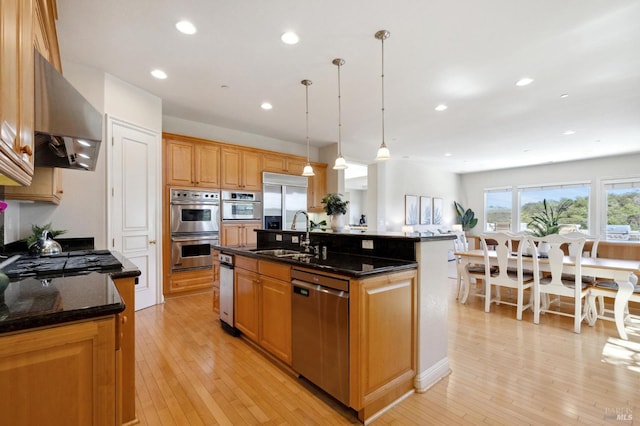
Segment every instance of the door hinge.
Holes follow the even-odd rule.
[[[111,188],[111,194],[113,198],[114,195],[114,187]]]
[[[112,238],[112,247],[115,247],[115,238]]]
[[[112,136],[111,140],[112,138],[112,146],[116,145],[115,144],[115,138]]]

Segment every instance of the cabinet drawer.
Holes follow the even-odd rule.
[[[290,273],[291,269],[290,266],[282,263],[278,263],[260,260],[259,263],[259,271],[260,275],[264,275],[279,279],[283,281],[290,282]]]
[[[240,256],[236,256],[235,259],[235,267],[240,268],[251,271],[256,272],[258,271],[258,260],[252,258]]]

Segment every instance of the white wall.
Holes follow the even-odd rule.
[[[187,120],[170,116],[163,116],[163,131],[172,133],[239,145],[247,146],[302,156],[306,157],[307,153],[306,144],[300,144],[251,133],[224,128],[209,124]],[[311,161],[319,161],[318,147],[310,146],[309,155]]]
[[[46,203],[25,203],[11,202],[4,220],[10,224],[10,230],[5,240],[9,242],[24,238],[31,234],[31,224],[41,225],[51,222],[54,229],[68,230],[64,237],[95,237],[95,248],[107,248],[106,234],[107,222],[106,198],[107,194],[107,151],[106,146],[107,142],[103,140],[95,172],[61,169],[62,185],[64,192],[59,206]],[[65,62],[63,66],[65,76],[96,109],[109,115],[161,133],[162,117],[161,99],[143,91],[110,75],[86,66]]]
[[[453,202],[460,195],[460,178],[457,174],[443,171],[415,161],[403,159],[392,159],[369,167],[369,173],[372,174],[372,167],[377,167],[377,174],[375,179],[370,179],[369,185],[373,184],[377,187],[369,187],[368,191],[377,192],[377,209],[375,221],[378,231],[400,231],[404,223],[404,195],[410,195],[438,197],[443,199],[443,226],[449,226],[455,223],[456,217]],[[420,230],[421,226],[414,226],[414,230]],[[369,220],[369,226],[374,226],[373,222]]]
[[[601,212],[600,183],[602,179],[636,176],[640,176],[640,154],[627,155],[536,166],[467,174],[461,176],[462,191],[460,195],[460,200],[464,207],[473,209],[478,220],[478,225],[470,233],[475,234],[481,233],[484,221],[484,190],[486,189],[510,186],[514,188],[521,186],[565,183],[576,182],[591,182],[590,212]],[[604,220],[596,213],[591,219],[590,229],[597,229],[602,232]]]

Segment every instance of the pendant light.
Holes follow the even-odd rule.
[[[381,76],[382,98],[382,105],[381,109],[382,121],[382,141],[377,153],[375,160],[378,161],[383,161],[387,160],[391,158],[390,152],[385,143],[384,114],[384,49],[384,40],[390,37],[390,32],[386,30],[381,30],[375,33],[375,38],[381,40],[382,48],[382,69]]]
[[[306,113],[306,132],[307,154],[307,162],[303,169],[302,176],[308,177],[315,176],[313,169],[310,163],[309,148],[309,119],[308,96],[308,86],[312,84],[312,80],[305,79],[300,82],[305,86]]]
[[[345,160],[342,155],[341,150],[341,91],[340,89],[341,85],[340,76],[340,72],[341,66],[345,63],[344,59],[336,58],[331,62],[338,67],[338,126],[338,156],[335,161],[333,168],[335,170],[343,170],[348,167]]]

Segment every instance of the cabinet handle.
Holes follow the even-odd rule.
[[[127,320],[127,316],[122,316],[121,319],[121,324],[124,324],[122,325],[126,324]]]
[[[62,189],[60,189],[56,192],[59,194],[63,194],[64,193]]]
[[[149,244],[156,244],[156,240],[149,240]]]
[[[28,156],[32,156],[33,152],[32,147],[29,145],[24,145],[20,147],[22,153],[27,155]]]

